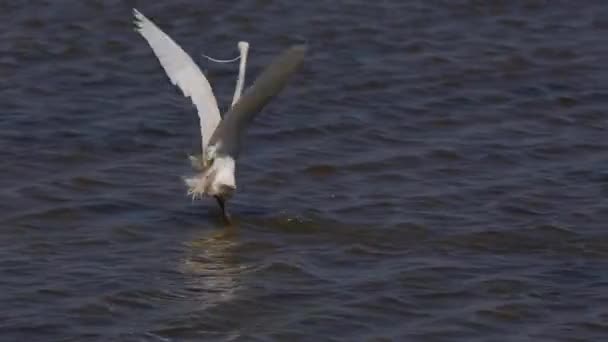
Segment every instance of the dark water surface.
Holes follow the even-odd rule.
[[[603,341],[608,335],[608,1],[498,1],[290,1],[286,0],[206,1],[46,1],[7,0],[0,2],[0,341],[325,341]],[[238,171],[239,192],[230,205],[237,226],[225,229],[213,200],[191,202],[180,179],[191,172],[186,156],[199,148],[197,116],[190,103],[169,82],[146,42],[133,30],[130,7],[137,7],[180,43],[207,72],[223,109],[230,102],[238,65],[215,65],[199,57],[202,52],[220,59],[234,57],[239,39],[251,42],[249,82],[272,57],[291,44],[307,40],[311,48],[303,70],[257,120],[250,131]]]

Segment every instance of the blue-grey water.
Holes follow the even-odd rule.
[[[535,0],[331,1],[250,0],[230,1],[5,0],[0,3],[0,341],[600,341],[608,339],[608,1]],[[180,178],[192,173],[186,156],[199,150],[200,140],[195,108],[169,81],[145,40],[133,30],[131,8],[139,8],[189,52],[209,77],[223,110],[230,104],[238,64],[214,64],[201,57],[201,52],[219,59],[236,57],[238,40],[250,41],[248,83],[279,52],[294,43],[307,42],[311,48],[302,70],[252,124],[238,168],[238,193],[230,204],[235,226],[225,227],[214,200],[191,201]]]

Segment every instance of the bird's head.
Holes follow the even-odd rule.
[[[205,153],[203,163],[202,172],[193,177],[185,179],[186,183],[189,188],[187,192],[195,198],[202,197],[203,195],[214,196],[224,199],[230,198],[236,190],[235,169],[235,162],[234,158],[228,155],[217,153],[215,146],[210,146]]]

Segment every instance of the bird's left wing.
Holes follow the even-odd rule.
[[[187,53],[165,33],[161,30],[150,20],[137,10],[133,9],[137,31],[146,39],[172,83],[180,88],[186,97],[190,97],[197,109],[200,122],[202,141],[202,153],[204,154],[208,142],[221,119],[219,109],[211,87],[208,81],[199,68]]]

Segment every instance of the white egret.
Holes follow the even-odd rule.
[[[199,198],[205,195],[215,197],[221,209],[225,220],[230,223],[230,217],[226,209],[226,201],[232,196],[236,189],[235,171],[236,163],[244,133],[255,117],[268,102],[285,87],[290,76],[300,68],[306,51],[306,45],[296,45],[286,50],[271,63],[245,92],[242,96],[248,47],[247,42],[239,42],[238,46],[241,54],[240,70],[231,108],[221,117],[217,102],[208,81],[199,68],[185,51],[151,21],[138,11],[133,9],[137,30],[147,41],[173,84],[179,87],[186,97],[190,97],[197,109],[199,118],[202,138],[202,162],[194,167],[199,171],[195,176],[185,179],[189,194],[194,198]]]

